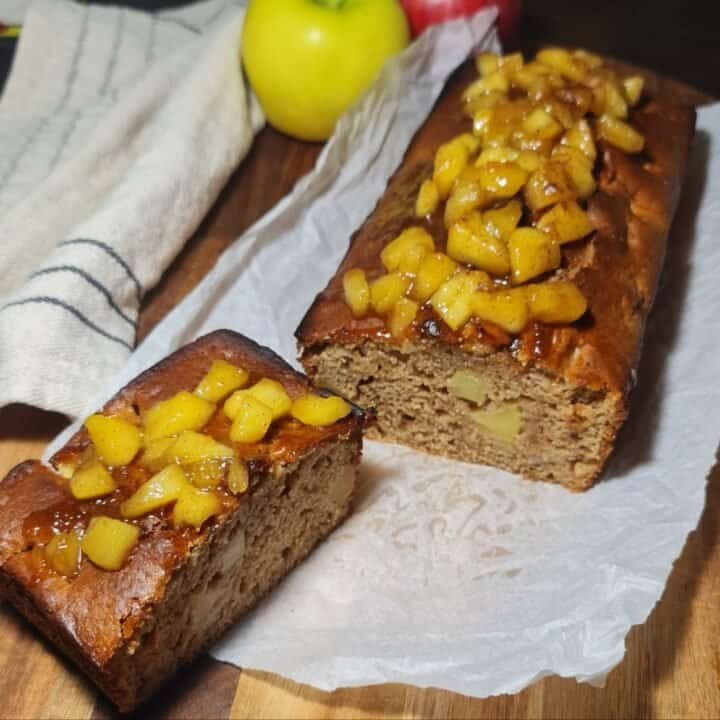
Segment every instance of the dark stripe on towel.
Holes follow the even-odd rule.
[[[135,330],[135,322],[127,315],[123,311],[115,302],[111,294],[105,286],[85,271],[73,265],[62,265],[42,269],[30,275],[31,280],[40,276],[61,272],[69,272],[77,275],[86,281],[101,293],[105,298],[111,308],[126,322]]]
[[[129,265],[112,247],[101,241],[89,238],[76,238],[59,242],[58,247],[82,244],[91,245],[102,250],[111,257],[124,269],[128,276],[134,282],[137,292],[138,300],[140,300],[143,292],[142,286]]]
[[[201,31],[189,23],[184,20],[180,18],[159,16],[157,19],[158,21],[175,25],[180,27],[191,32],[196,35],[201,33]]]
[[[115,24],[115,29],[112,48],[105,76],[99,93],[102,97],[106,95],[112,81],[117,63],[120,47],[124,31],[126,18],[126,10],[123,8],[119,8]]]
[[[62,308],[74,316],[89,328],[105,338],[121,345],[130,351],[133,349],[132,345],[124,340],[107,332],[87,318],[87,317],[74,307],[59,299],[45,296],[40,296],[10,302],[4,305],[0,310],[3,311],[12,307],[17,307],[32,304],[47,304]]]

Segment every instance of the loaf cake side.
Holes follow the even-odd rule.
[[[85,427],[51,460],[63,475],[34,461],[17,466],[0,485],[0,593],[90,676],[123,712],[136,707],[180,666],[190,661],[260,599],[344,519],[350,508],[361,451],[363,415],[357,408],[332,424],[311,427],[287,415],[275,421],[264,439],[251,443],[232,442],[229,437],[231,425],[220,406],[202,431],[212,440],[232,449],[247,466],[247,489],[230,493],[222,483],[207,490],[219,499],[219,509],[197,527],[177,524],[172,504],[138,515],[124,515],[127,503],[153,474],[141,465],[147,448],[125,467],[110,467],[118,488],[102,499],[78,500],[69,495],[66,476],[77,470],[92,444]],[[198,385],[212,361],[220,359],[247,370],[250,378],[279,380],[291,399],[313,396],[309,381],[267,350],[234,333],[218,331],[186,347],[134,380],[101,410],[108,417],[142,417],[157,404]],[[47,555],[52,539],[73,530],[86,540],[90,520],[98,515],[120,520],[139,529],[139,538],[121,567],[111,572],[82,555],[77,571],[62,573]],[[182,466],[189,479],[191,466]]]
[[[586,199],[586,211],[594,230],[586,237],[562,245],[562,263],[546,283],[570,282],[580,289],[588,310],[575,322],[555,323],[531,321],[515,333],[475,316],[455,331],[428,304],[420,306],[411,324],[397,336],[391,332],[392,317],[371,310],[360,317],[349,308],[343,282],[348,271],[362,269],[370,285],[386,271],[380,253],[408,227],[420,227],[432,237],[438,250],[447,248],[446,217],[436,211],[420,219],[417,214],[418,196],[424,182],[433,175],[432,159],[439,145],[469,131],[473,123],[460,113],[460,98],[473,73],[467,66],[453,81],[442,101],[425,122],[372,214],[354,234],[347,255],[324,291],[319,294],[297,331],[304,369],[318,384],[335,390],[362,406],[376,408],[378,421],[368,436],[460,460],[494,465],[533,479],[556,482],[576,491],[586,489],[596,481],[626,415],[646,319],[655,295],[670,225],[679,196],[694,125],[694,110],[667,97],[647,93],[630,112],[629,122],[645,137],[643,152],[629,155],[606,142],[598,141],[598,157],[593,169],[597,189]]]

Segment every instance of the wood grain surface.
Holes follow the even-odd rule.
[[[698,529],[691,535],[670,576],[664,595],[645,624],[633,629],[627,639],[627,655],[602,689],[556,677],[544,678],[519,694],[480,700],[442,690],[390,684],[325,693],[278,676],[250,669],[242,670],[204,657],[173,679],[165,690],[135,714],[140,718],[369,718],[373,717],[434,718],[720,718],[720,471],[717,466],[708,477],[707,504]],[[139,326],[140,339],[203,278],[224,249],[255,220],[275,204],[313,164],[321,147],[292,141],[270,129],[264,129],[206,219],[157,287],[145,299]],[[92,686],[10,608],[0,603],[0,718],[115,718],[114,711]],[[0,411],[0,478],[18,461],[39,456],[48,440],[66,424],[63,417],[13,405]],[[699,103],[708,97],[686,87],[687,97]]]

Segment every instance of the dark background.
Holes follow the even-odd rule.
[[[644,0],[637,2],[618,0],[587,0],[579,2],[563,2],[559,0],[525,0],[523,24],[515,44],[526,52],[533,52],[541,44],[555,43],[579,46],[649,68],[690,84],[714,96],[720,96],[720,0]],[[143,9],[154,9],[184,4],[175,0],[127,0],[123,2],[100,0],[99,4],[120,4]],[[11,63],[15,41],[4,39],[0,41],[0,88],[3,84]]]

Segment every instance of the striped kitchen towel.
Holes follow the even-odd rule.
[[[137,314],[141,297],[156,281],[196,228],[247,150],[262,121],[261,112],[244,84],[238,56],[244,4],[236,0],[213,0],[153,15],[124,8],[75,4],[67,0],[35,0],[28,5],[12,71],[0,101],[0,405],[21,402],[75,416],[123,363],[134,345]]]

